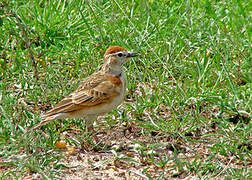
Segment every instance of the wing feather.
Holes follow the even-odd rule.
[[[89,106],[94,106],[108,101],[113,97],[120,94],[114,89],[116,89],[116,85],[112,81],[101,74],[94,74],[92,78],[92,76],[85,79],[83,81],[77,89],[77,90],[72,93],[61,101],[52,109],[46,113],[41,116],[46,117],[47,117],[60,113],[64,113],[76,111]]]

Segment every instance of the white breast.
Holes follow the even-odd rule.
[[[120,79],[122,82],[123,95],[123,97],[125,93],[127,88],[127,79],[126,75],[124,71],[122,71]]]

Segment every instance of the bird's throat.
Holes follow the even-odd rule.
[[[120,77],[122,73],[123,69],[123,68],[122,66],[118,66],[116,65],[112,66],[108,64],[105,64],[102,69],[102,72],[103,70],[106,74],[110,74],[117,77]]]

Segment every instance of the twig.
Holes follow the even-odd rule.
[[[145,179],[148,179],[148,177],[141,173],[136,171],[131,170],[130,172],[131,172]]]
[[[24,38],[24,40],[26,44],[26,46],[28,50],[29,56],[32,61],[32,63],[34,70],[34,77],[38,80],[37,68],[37,64],[35,60],[34,55],[31,49],[31,44],[29,39],[28,38],[28,37],[25,26],[22,22],[21,18],[14,12],[11,10],[10,12],[12,16],[14,16],[17,21],[18,26],[19,26],[22,31],[22,34]]]
[[[155,127],[159,128],[159,126],[155,123],[154,122],[150,115],[147,113],[146,114],[151,122]]]
[[[233,157],[232,157],[225,167],[214,177],[216,178],[222,174],[222,172],[224,172],[230,164],[233,159],[235,158]]]

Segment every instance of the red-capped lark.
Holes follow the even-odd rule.
[[[38,128],[54,120],[66,118],[84,118],[85,122],[86,130],[93,130],[93,121],[97,116],[106,114],[116,108],[123,101],[126,89],[127,81],[123,66],[127,62],[128,58],[137,56],[138,54],[134,52],[130,52],[123,48],[119,46],[112,46],[107,49],[104,58],[104,63],[100,71],[94,73],[82,81],[77,89],[61,101],[53,108],[44,114],[41,115],[42,119],[40,123],[28,131]]]

